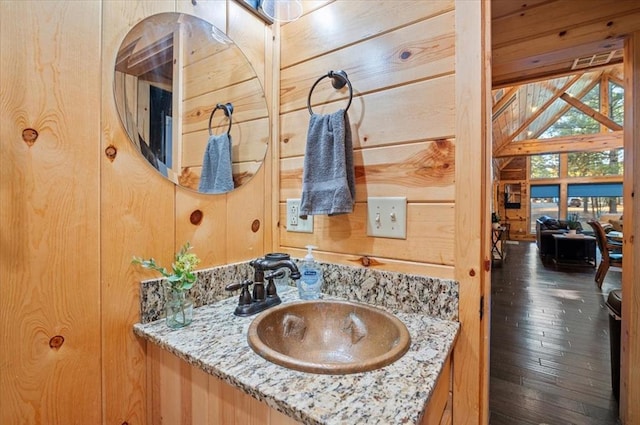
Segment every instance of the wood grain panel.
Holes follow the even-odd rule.
[[[255,92],[262,92],[262,87],[256,77],[255,78],[232,86],[227,87],[211,92],[205,92],[195,97],[187,99],[183,103],[183,132],[187,133],[200,130],[208,130],[208,124],[211,113],[217,104],[231,102],[234,106],[233,120],[239,122],[266,117],[265,101],[263,96],[255,96]],[[214,119],[223,116],[219,112],[214,115]],[[214,121],[215,124],[220,121]]]
[[[494,78],[492,87],[496,88],[507,85],[520,84],[527,81],[538,81],[565,76],[574,75],[575,71],[571,69],[576,58],[592,56],[596,53],[609,51],[622,48],[623,44],[623,39],[606,39],[601,41],[579,46],[570,46],[566,48],[552,51],[548,51],[528,57],[516,58],[510,61],[493,65],[492,71]],[[616,60],[609,63],[614,64]]]
[[[229,48],[219,51],[215,51],[210,55],[195,62],[184,66],[185,98],[191,98],[210,91],[215,91],[225,87],[232,86],[256,77],[253,68],[239,48]],[[212,44],[210,40],[208,42]]]
[[[366,204],[357,203],[352,214],[333,216],[314,216],[314,234],[287,232],[285,226],[280,227],[280,239],[282,247],[301,248],[309,244],[316,245],[318,250],[344,254],[373,256],[444,265],[453,265],[453,213],[454,209],[452,204],[407,204],[407,222],[412,224],[407,229],[407,240],[369,237],[366,234]],[[280,213],[280,223],[286,223],[286,208],[281,204]]]
[[[227,195],[206,195],[181,188],[176,188],[175,198],[176,202],[175,209],[176,214],[175,221],[175,228],[176,248],[182,246],[185,242],[189,241],[193,247],[193,252],[199,256],[202,264],[209,266],[225,264],[227,259],[226,246],[222,241],[226,240],[227,230],[226,221]],[[201,221],[196,221],[200,215]]]
[[[206,2],[202,1],[198,1],[194,2],[190,0],[176,0],[176,11],[193,15],[205,20],[210,23],[223,32],[227,33],[228,10],[235,0],[217,1],[210,1]]]
[[[390,145],[406,142],[452,138],[454,131],[455,114],[454,103],[454,76],[445,76],[436,79],[390,88],[380,92],[368,94],[355,99],[348,112],[351,126],[354,149]],[[309,119],[309,112],[305,109],[281,115],[280,121],[281,129],[279,144],[282,158],[303,155],[305,151]],[[337,102],[314,107],[314,113],[321,114],[331,113],[344,106],[344,101]]]
[[[419,275],[437,277],[445,279],[454,279],[454,266],[432,264],[387,258],[376,256],[366,256],[354,254],[341,254],[327,251],[319,252],[314,251],[314,258],[320,261],[357,267],[368,267],[373,269],[386,270],[402,273],[415,274]],[[279,247],[284,251],[296,258],[303,258],[307,252],[306,248]]]
[[[299,423],[240,390],[211,375],[189,364],[172,354],[153,344],[148,345],[150,368],[154,370],[159,384],[154,390],[153,395],[158,410],[153,413],[153,424],[160,423],[182,425],[293,425]]]
[[[640,243],[635,243],[635,235],[640,234],[640,221],[637,216],[640,209],[640,201],[635,192],[640,185],[640,152],[638,147],[640,115],[639,99],[640,95],[640,76],[638,70],[640,66],[640,30],[630,36],[625,43],[625,98],[624,105],[625,109],[624,162],[624,184],[623,188],[625,205],[624,224],[625,237],[623,246],[624,266],[622,273],[622,289],[624,300],[622,304],[621,359],[620,418],[624,424],[640,424],[640,405],[637,401],[640,397],[640,345],[638,341],[640,333],[640,289],[637,284],[638,278],[636,273],[640,271]]]
[[[285,69],[292,65],[313,57],[317,57],[352,43],[356,40],[363,40],[389,31],[404,25],[444,13],[453,9],[453,0],[421,2],[412,1],[396,1],[392,2],[378,1],[357,2],[341,1],[332,2],[297,20],[282,27],[282,55],[281,68]]]
[[[272,118],[271,123],[271,142],[267,154],[270,159],[265,165],[265,223],[267,223],[264,240],[266,253],[279,251],[280,246],[279,237],[279,200],[278,196],[280,181],[279,175],[280,171],[280,144],[278,143],[280,130],[279,110],[280,74],[280,25],[273,26],[272,38],[267,39],[265,45],[272,49],[272,55],[268,56],[272,61],[267,73],[267,79],[269,83],[266,87],[265,92],[267,96],[270,114]],[[267,43],[272,39],[273,43]]]
[[[287,112],[297,109],[306,108],[309,90],[318,78],[339,66],[343,67],[352,82],[356,96],[385,88],[453,73],[454,39],[453,11],[437,16],[349,46],[328,54],[298,64],[282,71],[281,90],[281,112]],[[346,88],[338,91],[333,88],[329,79],[325,79],[315,87],[311,100],[312,105],[316,105],[347,98],[349,94]],[[395,107],[387,103],[387,112]],[[346,100],[340,103],[346,106]],[[350,64],[345,66],[336,64]]]
[[[101,423],[100,337],[100,300],[99,191],[98,158],[100,147],[96,140],[100,130],[100,36],[94,29],[100,25],[100,3],[83,3],[71,8],[64,2],[50,2],[45,9],[39,2],[2,2],[0,17],[0,54],[2,89],[0,95],[0,142],[3,164],[0,168],[0,220],[2,272],[2,294],[0,298],[0,401],[0,423]],[[21,138],[24,128],[34,128],[40,134],[30,148]],[[81,100],[83,108],[76,107]]]
[[[640,6],[632,1],[612,2],[605,0],[590,0],[580,4],[585,7],[576,9],[573,0],[557,0],[541,2],[537,1],[520,4],[501,1],[493,3],[494,19],[492,26],[494,47],[492,52],[494,57],[492,70],[494,87],[512,84],[517,81],[546,78],[569,72],[574,59],[599,53],[603,53],[622,48],[624,35],[640,29]],[[622,58],[612,61],[620,62]]]
[[[229,25],[227,32],[228,35],[241,50],[253,68],[266,93],[270,82],[268,77],[271,71],[270,66],[274,64],[270,59],[272,54],[273,36],[271,27],[265,25],[263,21],[248,12],[234,0],[227,0],[228,7]]]
[[[515,2],[511,0],[493,0],[491,4],[491,13],[492,19],[496,19],[503,18],[509,15],[526,13],[540,4],[551,2],[548,0],[530,0],[525,3]],[[553,1],[558,1],[556,0],[550,0]]]
[[[181,365],[182,361],[177,357],[162,349],[160,352],[161,365],[160,372],[159,396],[160,400],[160,416],[162,423],[173,424],[183,424],[182,417],[184,411],[186,414],[186,409],[183,410],[183,400],[182,394],[184,389],[181,382],[182,374]]]
[[[263,166],[252,179],[250,183],[228,194],[228,200],[225,223],[228,229],[226,242],[227,262],[230,263],[254,259],[264,254],[264,236],[265,228],[268,224],[265,208],[264,193],[266,170]]]
[[[455,144],[448,140],[433,142],[427,142],[390,146],[372,149],[363,149],[354,151],[354,163],[356,170],[356,202],[365,202],[370,196],[387,196],[391,193],[407,197],[409,202],[427,201],[432,202],[443,202],[452,201],[454,197],[454,178],[455,168],[454,164]],[[300,198],[302,191],[303,156],[281,160],[280,199]]]
[[[148,349],[151,354],[147,360],[152,361],[162,384],[154,396],[160,399],[160,412],[154,419],[154,423],[161,423],[181,425],[295,425],[299,422],[281,413],[249,395],[214,376],[209,375],[150,342]],[[432,398],[425,408],[425,412],[439,412],[438,421],[434,419],[436,415],[428,416],[434,420],[423,424],[438,424],[449,389],[450,363],[446,363],[437,383]]]
[[[265,164],[256,172],[258,158],[269,161],[265,154],[269,140],[262,138],[263,144],[256,143],[255,134],[269,134],[269,121],[264,97],[260,97],[261,105],[250,103],[250,90],[262,90],[263,83],[254,78],[235,87],[246,86],[247,90],[226,98],[235,105],[234,122],[231,132],[234,143],[234,157],[256,158],[255,163],[234,164],[234,177],[243,181],[243,186],[227,194],[221,195],[204,195],[185,190],[178,190],[176,194],[176,234],[179,241],[190,240],[197,248],[203,264],[208,266],[252,259],[263,254],[266,222],[264,194],[265,180]],[[250,34],[262,37],[249,37],[245,34],[238,40],[233,39],[256,60],[253,64],[258,75],[264,75],[267,51],[265,25],[260,21],[246,20],[251,15],[229,2],[230,19],[228,25],[230,33],[236,34],[241,26]],[[206,143],[208,136],[207,129],[184,135],[185,145]],[[192,213],[197,210],[202,212],[203,221],[196,225],[191,222]],[[260,225],[254,233],[253,225],[255,220]],[[210,109],[204,120],[205,126],[209,116]],[[199,102],[198,98],[185,103]],[[250,152],[254,147],[261,151]],[[187,130],[193,129],[186,125]]]
[[[568,0],[561,0],[543,3],[531,8],[524,13],[512,14],[502,18],[493,19],[492,23],[500,30],[492,32],[492,48],[500,48],[506,46],[517,40],[522,40],[536,38],[549,34],[557,35],[561,31],[571,32],[581,23],[597,23],[605,30],[607,22],[613,21],[617,23],[615,18],[636,12],[640,12],[640,7],[636,2],[626,1],[612,2],[604,0],[588,0],[580,2],[580,7],[576,8],[575,2]],[[571,17],[570,21],[566,20],[567,15]],[[602,16],[605,9],[607,16]]]
[[[128,2],[102,2],[102,145],[100,171],[101,214],[99,220],[101,225],[102,305],[103,377],[105,423],[151,423],[145,414],[147,384],[145,362],[145,349],[131,331],[132,324],[139,322],[139,280],[157,275],[131,266],[132,255],[153,256],[162,264],[171,264],[174,250],[174,185],[166,180],[144,160],[133,147],[119,121],[112,94],[114,58],[122,40],[132,25],[149,15],[174,10],[175,1],[138,3]],[[117,149],[117,157],[112,163],[103,153],[109,145]]]
[[[479,310],[489,311],[488,304],[490,298],[489,241],[490,227],[491,177],[491,103],[490,78],[487,71],[490,67],[490,1],[470,2],[463,0],[456,0],[456,46],[461,46],[456,51],[456,187],[454,233],[455,276],[459,283],[459,312],[461,331],[454,349],[453,420],[455,424],[475,423],[488,424],[488,348],[489,320],[482,320]]]
[[[231,128],[232,150],[232,155],[233,161],[237,163],[239,158],[248,161],[263,161],[267,147],[270,140],[270,120],[266,117],[264,118],[250,121],[238,122],[234,120]],[[203,155],[209,139],[209,131],[206,129],[183,135],[183,166],[202,166]],[[216,128],[212,129],[213,134],[221,134],[221,132],[226,132],[229,124],[225,124],[224,129]]]
[[[518,155],[534,155],[546,153],[576,152],[600,151],[604,150],[621,148],[623,145],[623,131],[616,131],[614,132],[591,134],[584,134],[546,139],[535,139],[519,141],[507,145],[493,154],[496,158],[513,156]]]
[[[428,408],[425,412],[420,424],[423,425],[440,425],[449,397],[451,382],[451,362],[449,358],[445,363],[439,377],[438,378],[432,394],[429,400]]]

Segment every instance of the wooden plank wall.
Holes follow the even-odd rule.
[[[202,268],[245,260],[261,255],[270,243],[269,237],[270,210],[266,210],[262,198],[271,196],[270,186],[264,177],[269,175],[269,166],[262,167],[250,183],[226,195],[209,196],[175,187],[164,180],[133,153],[118,121],[110,94],[105,92],[103,112],[109,131],[104,133],[103,146],[117,145],[119,155],[114,163],[103,159],[103,216],[109,213],[109,218],[103,217],[103,280],[107,299],[120,301],[103,306],[104,363],[105,377],[105,409],[107,423],[129,421],[135,415],[145,414],[137,420],[140,424],[150,420],[156,412],[159,385],[180,388],[185,391],[197,384],[180,375],[167,374],[150,363],[145,364],[145,346],[137,341],[131,331],[131,325],[138,320],[138,287],[140,279],[150,275],[130,267],[131,255],[153,256],[168,265],[175,250],[189,239],[202,261]],[[243,50],[249,58],[264,86],[269,87],[265,79],[272,61],[264,59],[271,54],[271,38],[265,25],[233,2],[193,2],[183,0],[175,2],[104,2],[104,32],[103,63],[109,64],[131,22],[160,11],[176,10],[202,17],[227,33]],[[110,87],[111,74],[106,64],[104,87]],[[127,372],[129,384],[124,387],[121,377],[123,372]],[[134,180],[132,170],[143,175]],[[110,342],[118,338],[120,344],[114,345]],[[140,411],[147,402],[147,412]],[[197,221],[198,211],[203,219]],[[119,263],[111,264],[114,258]]]
[[[176,249],[189,239],[206,267],[250,259],[272,247],[271,165],[267,162],[248,185],[226,195],[208,196],[181,189],[166,181],[134,151],[119,120],[113,96],[113,66],[118,47],[128,30],[143,18],[159,12],[180,11],[203,17],[225,31],[247,54],[265,88],[269,109],[272,101],[272,30],[233,1],[193,2],[189,0],[111,1],[97,2],[38,1],[0,2],[1,109],[0,126],[1,158],[6,161],[0,169],[1,288],[0,295],[1,332],[0,361],[0,423],[100,424],[148,424],[153,408],[151,393],[155,376],[165,377],[146,362],[147,347],[133,336],[132,325],[139,321],[139,281],[155,275],[131,266],[132,255],[151,256],[168,266]],[[30,148],[21,137],[24,128],[35,128],[40,136]],[[115,160],[107,159],[106,150],[117,150]]]
[[[528,225],[529,219],[530,202],[528,185],[529,180],[522,176],[522,180],[510,179],[500,179],[497,190],[494,189],[494,204],[496,206],[502,222],[507,222],[510,228],[508,238],[511,240],[534,240],[536,235],[531,235]],[[519,184],[521,187],[521,204],[520,208],[514,208],[506,209],[504,196],[505,188],[509,184]],[[506,173],[500,173],[503,175]]]
[[[3,162],[0,168],[0,340],[0,424],[28,423],[59,424],[100,423],[101,416],[100,259],[100,194],[99,190],[100,76],[100,3],[88,2],[76,8],[65,2],[53,2],[45,7],[39,2],[19,2],[3,1],[0,5],[0,82],[0,157]],[[23,141],[23,129],[35,129],[39,135],[31,146]]]
[[[453,0],[434,2],[405,1],[391,2],[313,2],[300,20],[282,26],[279,155],[279,250],[303,257],[305,244],[317,245],[317,259],[352,265],[363,264],[363,256],[372,259],[371,267],[455,279],[460,281],[460,309],[463,332],[454,352],[453,423],[484,423],[489,416],[486,408],[488,389],[486,361],[488,329],[478,315],[481,297],[488,289],[488,237],[490,192],[483,185],[490,180],[488,163],[490,144],[485,143],[490,122],[483,121],[490,109],[489,79],[484,77],[490,64],[482,52],[488,52],[488,2],[464,3],[462,14]],[[332,217],[315,216],[313,234],[286,232],[286,199],[301,197],[303,164],[309,115],[306,105],[309,90],[315,81],[330,70],[346,70],[354,88],[354,99],[348,112],[352,128],[356,174],[356,204],[353,214]],[[366,232],[367,198],[371,196],[405,196],[407,200],[407,239],[403,240],[367,237]],[[311,101],[315,113],[330,113],[346,106],[348,91],[332,89],[327,79],[315,88]]]
[[[455,424],[487,424],[489,416],[488,402],[489,394],[489,342],[491,279],[490,222],[491,184],[491,108],[490,71],[491,67],[490,40],[490,0],[483,0],[470,3],[465,0],[456,0],[456,137],[458,141],[456,152],[456,187],[455,278],[460,284],[459,320],[461,324],[461,333],[454,349],[453,420]]]
[[[197,191],[202,165],[203,157],[209,138],[209,119],[216,104],[232,103],[234,108],[230,133],[233,144],[232,149],[233,173],[236,185],[248,182],[261,167],[270,137],[270,121],[261,82],[241,50],[235,46],[215,46],[209,49],[206,45],[199,48],[202,54],[196,55],[186,54],[183,69],[185,93],[182,111],[183,121],[182,126],[181,167],[189,167],[191,177],[189,187]],[[211,134],[221,134],[229,129],[227,119],[222,110],[216,110],[211,121]]]
[[[455,146],[454,1],[424,2],[377,2],[374,7],[368,2],[335,1],[331,2],[314,2],[299,20],[282,26],[280,112],[279,249],[302,257],[305,244],[317,245],[318,259],[339,263],[358,265],[361,257],[371,257],[380,268],[453,278],[454,254],[454,201]],[[309,115],[307,108],[308,93],[314,82],[330,70],[346,70],[354,89],[354,98],[348,113],[352,128],[356,174],[356,206],[353,214],[332,217],[314,216],[314,234],[286,232],[286,199],[301,197],[302,171]],[[368,196],[406,196],[408,223],[406,240],[375,238],[366,236],[366,204]],[[314,90],[312,98],[313,113],[325,114],[347,106],[348,89],[336,91],[325,78]]]
[[[299,422],[283,414],[214,376],[208,374],[197,367],[192,366],[174,355],[151,343],[147,352],[149,366],[153,371],[152,378],[155,385],[152,391],[153,399],[150,403],[149,423],[154,424],[206,425],[295,425]]]
[[[635,235],[640,233],[640,220],[637,213],[640,209],[639,197],[634,195],[640,186],[640,160],[639,149],[640,131],[637,124],[640,120],[640,108],[638,100],[640,92],[640,31],[636,31],[625,41],[625,64],[624,75],[625,81],[625,117],[624,147],[625,153],[624,166],[625,170],[623,194],[625,207],[624,218],[624,243],[623,247],[624,265],[622,273],[622,289],[623,293],[621,341],[620,402],[620,418],[625,425],[636,425],[640,424],[640,361],[640,345],[637,338],[640,333],[640,291],[637,274],[640,270],[640,244],[635,244]]]
[[[624,36],[638,30],[640,19],[640,4],[634,1],[591,0],[584,2],[577,9],[574,0],[535,0],[524,2],[518,2],[510,0],[493,0],[492,41],[492,68],[494,88],[511,85],[524,79],[543,79],[563,73],[570,73],[573,61],[577,58],[622,48]]]

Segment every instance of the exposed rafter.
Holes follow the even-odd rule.
[[[560,98],[586,115],[594,119],[603,125],[610,129],[615,131],[619,131],[623,129],[623,127],[604,115],[585,104],[581,101],[575,98],[569,94],[565,92],[560,97]]]
[[[614,132],[582,135],[577,135],[547,139],[534,139],[516,142],[508,145],[499,151],[494,153],[494,158],[528,155],[535,155],[552,153],[573,152],[596,151],[617,149],[623,147],[623,131]]]
[[[591,70],[582,70],[575,74],[518,86],[502,88],[501,97],[494,97],[493,116],[493,145],[494,151],[493,160],[494,170],[502,176],[513,176],[524,171],[516,159],[534,155],[560,153],[612,150],[623,147],[622,126],[609,118],[610,112],[608,107],[609,81],[617,83],[622,74],[620,64]],[[563,116],[572,108],[575,108],[600,123],[601,133],[554,138],[538,139],[544,134]],[[600,107],[597,111],[580,100],[597,86],[600,83]]]
[[[492,116],[494,120],[503,112],[505,108],[511,104],[515,99],[516,94],[517,95],[518,91],[518,87],[511,87],[500,99],[492,108]]]
[[[559,109],[554,115],[548,118],[546,122],[542,125],[538,131],[531,135],[530,139],[536,139],[540,137],[548,128],[556,122],[571,108],[571,104],[566,104]],[[581,98],[584,96],[596,86],[601,79],[601,75],[593,77],[576,95],[576,97]]]
[[[514,141],[515,138],[523,131],[527,128],[555,102],[559,97],[582,77],[582,73],[575,76],[559,89],[554,94],[549,100],[542,105],[519,125],[519,127],[504,140],[500,142],[498,146],[495,146],[496,150],[501,150],[505,146]],[[548,128],[550,124],[546,126]]]

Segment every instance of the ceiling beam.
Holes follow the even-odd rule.
[[[494,158],[517,156],[525,156],[555,153],[592,151],[598,151],[615,149],[623,147],[623,131],[616,131],[614,132],[568,136],[549,139],[534,139],[516,142],[510,144],[504,147],[494,154]]]
[[[577,8],[575,0],[551,0],[536,3],[529,7],[529,2],[502,1],[494,0],[492,4],[492,79],[494,88],[515,84],[519,82],[551,77],[563,72],[569,72],[576,58],[611,51],[622,47],[624,36],[640,29],[640,2],[635,1],[594,0],[581,2]]]
[[[500,143],[498,150],[502,149],[505,146],[510,143],[523,131],[527,128],[555,102],[555,100],[559,98],[561,94],[567,90],[582,77],[583,73],[579,73],[572,78],[552,95],[550,98],[529,117],[511,134]]]
[[[511,87],[500,99],[494,106],[493,104],[492,113],[492,119],[495,120],[504,110],[508,106],[515,100],[515,97],[518,92],[519,87]]]
[[[530,136],[530,139],[538,139],[545,131],[559,120],[571,107],[571,105],[567,104],[559,109],[553,116],[548,118],[547,120],[540,128],[537,132]],[[584,86],[580,92],[576,93],[576,97],[581,98],[583,97],[597,85],[601,78],[602,73],[597,74],[599,75],[594,75],[592,79]]]
[[[586,115],[594,119],[603,125],[610,129],[615,131],[619,131],[623,129],[623,127],[601,113],[595,110],[569,94],[565,92],[560,97],[560,98]]]

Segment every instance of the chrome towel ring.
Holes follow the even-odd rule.
[[[327,77],[332,78],[332,86],[336,89],[340,89],[347,85],[349,89],[349,100],[347,105],[345,109],[345,113],[349,108],[351,104],[353,96],[353,89],[351,84],[345,71],[340,70],[338,71],[330,71],[325,75],[321,76],[312,86],[309,93],[308,98],[307,104],[309,113],[313,116],[313,112],[311,106],[311,96],[313,91],[319,82],[323,79]]]
[[[209,135],[212,136],[212,130],[211,126],[212,122],[212,118],[217,110],[222,110],[229,119],[229,124],[227,134],[229,134],[231,129],[232,123],[232,115],[234,108],[232,104],[228,103],[224,104],[218,103],[214,109],[213,109],[209,118],[208,125]]]

